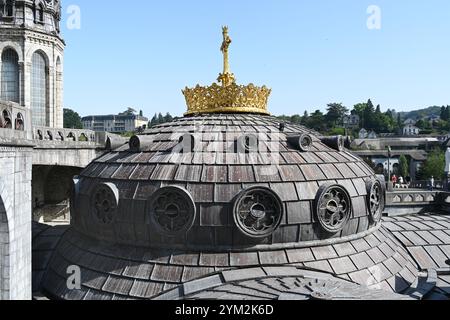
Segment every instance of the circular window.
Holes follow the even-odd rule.
[[[152,222],[161,233],[172,235],[188,231],[192,226],[195,220],[196,210],[194,201],[188,192],[184,188],[170,186],[172,187],[165,187],[155,192],[149,202],[149,211]]]
[[[326,232],[335,233],[341,231],[349,219],[352,211],[352,206],[349,194],[346,189],[339,185],[325,185],[320,188],[316,201],[316,211],[318,220],[321,226]]]
[[[257,238],[263,238],[271,235],[278,227],[281,222],[283,211],[283,207],[282,202],[278,195],[268,188],[258,187],[253,187],[242,192],[235,201],[234,208],[234,219],[236,224],[241,232],[250,237]]]
[[[119,193],[117,188],[114,184],[110,183],[105,183],[97,186],[94,191],[92,198],[91,208],[93,208],[94,218],[101,223],[105,224],[109,224],[113,222],[118,207],[119,197]]]
[[[369,181],[367,184],[368,188],[368,205],[370,216],[372,223],[378,223],[381,219],[384,208],[384,193],[383,188],[381,182],[377,180]]]

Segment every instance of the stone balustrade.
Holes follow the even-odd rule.
[[[64,142],[71,143],[69,142],[84,143],[97,143],[96,134],[94,131],[79,129],[63,129],[59,128],[39,127],[33,127],[33,140],[38,141],[53,141]]]
[[[6,139],[10,141],[15,140],[31,140],[31,122],[30,111],[16,103],[0,101],[0,138]]]

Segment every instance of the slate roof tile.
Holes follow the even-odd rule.
[[[299,181],[304,181],[305,179],[299,167],[295,165],[280,165],[279,168],[279,172],[283,181],[290,181],[294,182]]]
[[[357,270],[350,259],[347,257],[341,257],[343,258],[338,258],[329,260],[329,262],[335,273],[335,274],[339,275],[341,274],[345,274],[356,271]]]
[[[259,256],[261,264],[264,265],[279,265],[288,263],[288,261],[285,253],[284,250],[279,250],[277,251],[265,251],[259,252]]]
[[[229,265],[229,257],[228,253],[219,253],[215,254],[211,253],[211,254],[206,253],[202,253],[200,257],[200,265],[203,266],[211,266],[228,267]]]
[[[294,183],[288,183],[284,182],[286,183],[272,183],[270,184],[270,188],[280,197],[282,201],[294,201],[298,200],[296,189]]]
[[[255,252],[250,252],[246,253],[230,253],[230,266],[247,266],[258,265],[259,263],[258,254]]]
[[[248,166],[230,166],[229,169],[229,180],[231,183],[240,182],[256,182],[255,177],[253,172],[253,168],[254,167],[246,165]]]
[[[201,178],[202,170],[203,167],[200,165],[180,165],[175,176],[175,180],[180,181],[195,182],[199,182]]]
[[[312,251],[314,255],[317,260],[329,259],[333,258],[337,258],[338,256],[336,252],[332,246],[324,246],[320,247],[314,247],[313,246]]]
[[[289,263],[296,263],[310,261],[314,260],[314,257],[310,248],[305,248],[303,249],[294,249],[286,250],[286,253],[288,257]]]
[[[152,280],[173,283],[180,283],[183,271],[183,267],[179,266],[156,265],[152,274],[151,279]]]
[[[311,203],[308,201],[303,201],[299,202],[289,202],[286,204],[287,222],[289,224],[306,224],[312,222],[312,216]]]
[[[222,202],[227,203],[229,202],[237,196],[242,190],[243,189],[241,184],[217,184],[215,187],[215,197],[214,195],[215,202]]]
[[[205,166],[202,177],[201,181],[203,182],[218,183],[226,183],[228,180],[228,170],[227,166],[220,166],[214,165],[216,166]]]
[[[317,165],[301,165],[300,168],[301,169],[304,176],[305,176],[306,180],[325,180],[327,179],[323,173]]]
[[[110,276],[107,280],[102,289],[104,291],[116,294],[127,295],[128,295],[133,285],[134,281],[135,280],[124,279],[126,278],[121,278],[113,276]]]

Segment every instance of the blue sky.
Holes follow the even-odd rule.
[[[117,113],[129,106],[143,110],[148,117],[159,111],[180,115],[187,109],[180,89],[198,84],[210,85],[222,70],[222,57],[219,50],[222,39],[221,25],[229,25],[233,43],[230,49],[230,63],[239,83],[265,84],[274,89],[268,105],[273,114],[301,114],[305,111],[325,110],[327,102],[341,102],[350,107],[369,98],[384,109],[391,108],[402,111],[433,105],[450,104],[450,0],[339,0],[219,0],[169,0],[165,1],[143,0],[126,1],[88,0],[63,0],[63,12],[70,5],[78,5],[81,10],[81,29],[69,30],[66,25],[68,14],[63,14],[62,30],[67,46],[65,53],[65,106],[78,111],[81,115]],[[377,5],[381,10],[381,30],[367,29],[367,7]]]

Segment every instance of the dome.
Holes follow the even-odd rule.
[[[156,126],[95,160],[75,179],[71,207],[71,227],[58,244],[43,282],[44,291],[50,296],[63,299],[134,298],[150,299],[202,277],[210,278],[225,270],[243,270],[240,275],[255,271],[267,275],[266,266],[284,266],[282,276],[293,276],[283,272],[295,269],[311,269],[334,274],[342,280],[397,292],[407,289],[417,278],[417,267],[402,245],[391,234],[381,227],[381,218],[385,203],[384,177],[378,177],[364,161],[345,149],[342,137],[324,137],[304,127],[283,122],[263,112],[247,112],[245,108],[233,113],[207,110],[189,114],[172,122]],[[83,278],[83,288],[75,292],[66,289],[67,269],[71,265],[81,266]],[[234,77],[225,69],[222,78],[232,81],[223,87],[232,86]],[[208,94],[209,101],[216,99]]]
[[[81,173],[76,182],[72,225],[76,230],[98,239],[123,244],[133,244],[151,248],[174,247],[182,249],[226,249],[253,246],[261,247],[324,240],[362,234],[377,226],[381,217],[383,194],[382,185],[370,168],[361,160],[345,150],[328,146],[306,128],[286,123],[280,132],[280,121],[270,116],[229,114],[217,114],[183,118],[153,128],[144,135],[133,137],[129,143],[94,161]]]

